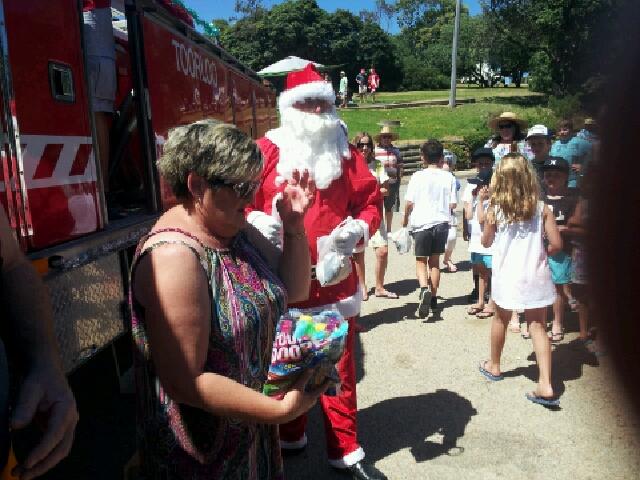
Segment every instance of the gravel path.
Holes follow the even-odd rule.
[[[472,287],[466,242],[461,239],[461,225],[454,257],[460,270],[455,274],[443,273],[441,279],[441,315],[423,320],[413,318],[417,305],[417,286],[414,256],[400,255],[391,247],[386,279],[388,288],[401,296],[399,300],[371,298],[363,304],[361,324],[369,330],[358,335],[358,366],[359,438],[367,454],[367,460],[373,462],[392,479],[511,479],[555,478],[594,479],[598,478],[635,479],[640,476],[638,421],[626,413],[631,410],[614,379],[609,357],[596,357],[577,346],[577,319],[570,315],[565,322],[568,333],[553,353],[554,388],[561,397],[561,410],[552,411],[526,401],[524,394],[533,389],[537,371],[532,355],[532,344],[516,334],[508,333],[503,359],[504,381],[492,384],[478,373],[477,362],[488,357],[490,320],[479,320],[466,314],[466,297]],[[312,412],[308,427],[309,446],[303,454],[285,460],[287,479],[346,479],[327,466],[321,415],[317,405]],[[374,253],[367,248],[368,285],[373,286]],[[399,226],[399,213],[394,219],[394,230]]]

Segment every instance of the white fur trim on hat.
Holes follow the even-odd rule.
[[[280,112],[290,107],[295,103],[306,99],[315,98],[327,100],[333,105],[335,102],[335,93],[331,84],[325,81],[314,81],[316,82],[305,83],[284,91],[280,94],[278,101]]]

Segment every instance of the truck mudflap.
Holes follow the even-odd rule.
[[[81,365],[101,349],[129,330],[126,312],[126,306],[122,299],[126,297],[126,281],[122,274],[120,254],[114,253],[78,268],[73,269],[46,282],[50,294],[53,307],[56,334],[62,356],[64,369],[68,373]]]
[[[132,249],[157,221],[158,215],[149,215],[143,218],[137,217],[129,222],[121,221],[90,237],[31,254],[30,258],[42,275],[49,292],[53,308],[55,332],[62,356],[64,369],[69,373],[90,359],[99,351],[130,330],[130,324],[127,305],[129,264]]]

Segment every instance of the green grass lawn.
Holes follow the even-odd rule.
[[[550,126],[555,124],[556,119],[550,109],[543,106],[523,106],[522,102],[511,103],[508,98],[492,99],[483,102],[461,105],[454,109],[444,106],[440,106],[416,108],[403,108],[388,110],[360,110],[356,108],[339,110],[339,114],[346,123],[349,129],[349,134],[351,138],[358,132],[364,131],[374,134],[380,130],[378,123],[384,120],[399,120],[402,126],[397,129],[401,140],[424,140],[430,138],[441,139],[446,136],[455,136],[465,138],[483,136],[488,138],[492,133],[487,126],[488,120],[504,111],[510,111],[515,112],[528,121],[529,125],[540,123]]]
[[[511,87],[509,88],[500,87],[488,88],[480,88],[476,86],[458,85],[456,96],[459,99],[473,98],[480,99],[491,97],[531,96],[538,96],[539,94],[529,91],[528,87],[524,85],[520,88]],[[398,103],[425,100],[441,100],[449,98],[449,89],[443,90],[416,91],[400,92],[381,92],[376,95],[376,103]]]

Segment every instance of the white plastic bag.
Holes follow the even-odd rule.
[[[411,249],[413,241],[408,229],[409,228],[404,227],[397,231],[390,234],[391,239],[395,245],[399,254],[404,254],[408,253]]]
[[[347,278],[351,272],[351,264],[350,257],[340,254],[335,251],[335,245],[333,237],[329,235],[317,238],[317,245],[318,259],[316,265],[316,278],[323,287],[337,284]]]

